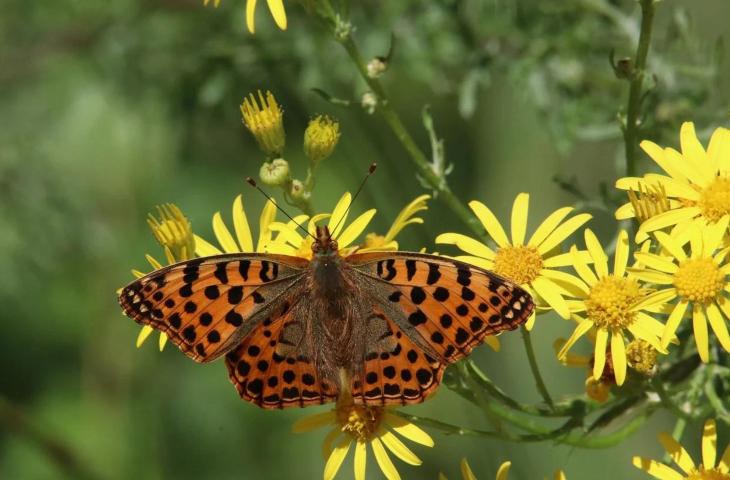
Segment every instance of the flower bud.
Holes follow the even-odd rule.
[[[259,174],[263,184],[270,186],[278,186],[283,184],[289,180],[290,176],[290,171],[288,162],[280,157],[270,162],[266,162],[261,166]]]
[[[338,142],[340,136],[339,123],[336,121],[326,116],[318,116],[310,121],[304,135],[304,152],[312,163],[316,164],[331,155]]]
[[[374,79],[379,77],[386,71],[388,67],[387,60],[382,57],[376,57],[368,62],[367,67],[367,71],[368,77]]]
[[[285,144],[285,133],[283,125],[283,112],[272,93],[267,91],[265,96],[258,90],[258,99],[252,94],[245,98],[240,107],[243,118],[243,122],[256,139],[260,149],[270,157],[277,157],[282,154]]]
[[[147,222],[151,229],[153,234],[162,247],[168,249],[176,261],[186,260],[193,257],[195,246],[195,241],[190,222],[176,205],[170,203],[156,206],[158,217],[157,219],[152,213],[148,214]]]
[[[378,99],[376,95],[372,92],[367,92],[362,95],[361,104],[363,108],[368,113],[372,115],[377,107],[378,103]]]
[[[298,202],[299,201],[308,201],[312,193],[307,192],[304,187],[303,183],[299,180],[294,179],[292,182],[290,191],[290,195],[294,201]]]

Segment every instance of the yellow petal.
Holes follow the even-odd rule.
[[[285,9],[282,0],[267,0],[268,6],[274,20],[278,27],[282,30],[287,30],[287,19]]]
[[[340,229],[342,229],[346,221],[347,212],[351,203],[351,194],[347,191],[340,199],[333,210],[328,226],[331,234],[333,238],[336,238],[339,233]]]
[[[614,265],[613,272],[616,277],[624,277],[628,263],[630,248],[628,234],[625,230],[621,230],[618,235],[617,240],[616,248],[614,256]]]
[[[586,213],[577,215],[567,220],[558,227],[542,242],[538,248],[539,253],[543,254],[543,255],[549,252],[572,234],[593,217],[589,214]]]
[[[716,457],[717,437],[716,425],[714,419],[708,419],[704,425],[702,439],[702,462],[705,469],[713,469],[715,466]]]
[[[392,429],[402,436],[414,442],[425,446],[432,447],[434,446],[434,441],[426,432],[414,424],[403,418],[387,412],[384,415],[384,419]]]
[[[668,285],[673,283],[674,279],[672,275],[666,273],[653,270],[645,270],[642,268],[628,268],[629,276],[651,283],[659,285]]]
[[[508,480],[508,473],[511,466],[511,461],[506,461],[501,464],[497,472],[496,476],[496,480]],[[468,476],[463,474],[464,480],[476,480],[476,476],[475,478],[472,472],[471,477],[466,477]],[[463,467],[462,470],[463,473]]]
[[[136,348],[140,348],[149,336],[154,330],[151,326],[148,325],[144,325],[140,330],[136,340]]]
[[[681,262],[687,259],[687,257],[681,245],[677,242],[672,239],[667,233],[658,231],[654,234],[657,239],[663,248],[665,249],[673,256]]]
[[[510,244],[506,234],[504,230],[494,214],[486,205],[478,201],[470,201],[469,205],[492,239],[496,242],[499,247],[503,247]]]
[[[599,278],[608,276],[608,258],[596,236],[588,227],[584,232],[585,241],[587,249],[593,260],[594,268]]]
[[[257,0],[247,0],[246,9],[246,19],[247,27],[250,33],[253,34],[255,33],[255,12]]]
[[[538,247],[547,238],[549,234],[553,232],[568,214],[573,211],[573,207],[563,207],[550,214],[538,227],[527,244],[533,247]]]
[[[634,466],[643,470],[657,479],[662,480],[683,480],[685,477],[669,467],[657,461],[636,456],[632,458]]]
[[[462,234],[456,233],[444,233],[435,238],[435,244],[448,244],[455,245],[464,252],[474,256],[490,259],[491,260],[495,258],[495,252],[490,248],[477,240]]]
[[[501,347],[501,345],[498,337],[496,336],[486,336],[484,339],[484,343],[490,347],[493,351],[498,352],[500,351]]]
[[[636,216],[632,202],[627,202],[619,207],[616,211],[614,215],[617,220],[626,220],[632,218]]]
[[[232,236],[222,219],[220,212],[215,212],[213,219],[213,227],[214,233],[218,241],[225,253],[236,253],[240,251],[238,246]]]
[[[648,329],[646,323],[637,321],[627,327],[627,328],[635,338],[644,340],[650,344],[653,348],[662,353],[666,353],[666,350],[662,348],[659,339],[659,335]],[[660,329],[659,333],[661,333]]]
[[[642,252],[635,252],[635,259],[650,268],[663,272],[672,274],[677,272],[679,268],[678,265],[673,262],[668,258],[654,254]]]
[[[553,282],[546,278],[542,277],[536,277],[531,283],[531,285],[538,294],[543,299],[563,318],[566,319],[570,318],[570,311],[565,300],[556,289]]]
[[[720,172],[726,175],[730,172],[730,130],[725,128],[719,127],[713,133],[708,148],[708,155],[715,166]]]
[[[570,251],[570,253],[573,259],[573,266],[576,271],[579,275],[583,281],[589,285],[593,285],[597,283],[598,279],[591,269],[588,267],[579,254],[577,248],[573,246]]]
[[[528,218],[529,194],[525,193],[520,193],[515,199],[512,210],[511,224],[512,245],[523,245],[524,243]]]
[[[681,156],[679,162],[667,155],[667,150],[652,142],[648,141],[642,141],[639,146],[666,172],[672,177],[679,180],[685,180],[689,177],[684,173],[687,168],[684,161],[682,161]]]
[[[690,186],[687,182],[670,178],[663,175],[651,174],[647,174],[644,178],[646,185],[661,185],[666,193],[667,196],[696,201],[700,200],[701,196],[700,192]]]
[[[292,425],[292,433],[301,433],[306,432],[323,427],[324,426],[333,423],[335,420],[335,414],[333,410],[312,415],[309,415],[298,420]]]
[[[357,441],[355,450],[354,459],[354,472],[355,480],[366,480],[367,449],[366,446],[368,445],[363,441]]]
[[[611,356],[617,385],[620,386],[624,383],[626,375],[626,366],[627,361],[626,357],[624,340],[620,330],[614,330],[611,336]],[[595,371],[594,374],[594,379],[595,378]]]
[[[335,477],[348,452],[351,445],[351,440],[349,436],[344,436],[336,445],[334,449],[329,456],[324,469],[324,480],[333,480]]]
[[[588,295],[589,291],[589,288],[582,280],[575,276],[562,271],[544,268],[540,271],[539,275],[555,281],[554,283],[561,283],[573,287],[572,295],[581,294]]]
[[[665,289],[663,290],[658,290],[647,295],[634,305],[632,306],[632,310],[636,311],[641,310],[648,307],[668,302],[676,297],[676,291],[673,289]]]
[[[657,230],[688,220],[700,215],[701,211],[698,207],[685,207],[666,211],[648,219],[642,223],[637,234],[637,241],[639,241],[640,235]]]
[[[659,441],[667,453],[672,459],[685,473],[689,474],[695,467],[694,461],[684,448],[674,439],[668,434],[663,432],[658,435]]]
[[[570,251],[565,253],[553,255],[549,257],[545,257],[543,260],[543,266],[547,268],[573,266],[573,257]],[[576,252],[581,258],[583,262],[587,264],[592,263],[592,258],[588,252],[584,250],[580,250]]]
[[[382,428],[378,435],[378,436],[385,446],[399,458],[410,465],[421,465],[422,461],[404,444],[393,434]]]
[[[721,312],[717,305],[715,303],[711,303],[706,306],[708,320],[712,329],[717,337],[723,349],[730,352],[730,336],[725,321]]]
[[[243,206],[242,195],[238,195],[235,199],[233,204],[232,213],[234,228],[240,249],[243,252],[253,252],[253,243],[251,231]]]
[[[586,320],[584,320],[579,322],[574,331],[558,353],[558,357],[562,360],[566,358],[568,350],[575,344],[577,340],[587,333],[593,326],[593,322]]]
[[[534,310],[528,319],[525,324],[525,328],[529,331],[531,331],[534,326],[536,319],[537,315],[536,314],[536,310]]]
[[[566,476],[562,470],[559,470],[554,473],[554,480],[567,480]]]
[[[390,459],[384,447],[378,438],[372,438],[371,444],[378,464],[385,477],[389,480],[400,480],[400,475]]]
[[[719,463],[718,468],[722,473],[726,473],[730,472],[730,444],[725,449]]]
[[[699,356],[704,363],[709,362],[709,342],[707,321],[703,306],[699,305],[694,305],[693,310],[693,331]]]
[[[259,222],[259,236],[256,249],[257,252],[263,252],[267,243],[271,240],[271,232],[269,228],[270,225],[275,219],[277,209],[275,203],[269,199],[262,210]]]
[[[223,253],[222,251],[210,243],[205,240],[201,237],[197,235],[194,235],[195,241],[195,252],[197,256],[202,257],[208,256],[219,255]]]
[[[158,345],[159,351],[163,351],[166,344],[168,340],[168,335],[161,331],[158,340]]]
[[[329,431],[322,443],[322,452],[323,459],[328,460],[333,450],[333,444],[342,433],[340,427],[336,427]]]
[[[665,329],[662,338],[662,346],[666,349],[676,332],[677,328],[685,313],[688,307],[688,302],[684,300],[680,300],[672,311],[667,321]]]
[[[601,377],[605,366],[606,358],[606,350],[608,339],[608,331],[600,327],[596,332],[596,337],[594,353],[594,358],[595,358],[593,370],[593,378],[598,381]]]
[[[694,178],[690,177],[694,182],[701,185],[705,185],[713,180],[715,173],[712,169],[706,153],[703,147],[696,136],[694,125],[692,122],[684,122],[680,130],[680,140],[683,156],[686,162],[693,166]]]
[[[459,256],[453,257],[457,260],[482,268],[489,270],[492,270],[494,266],[494,261],[478,257],[465,255],[463,256]]]
[[[375,209],[371,209],[362,214],[356,219],[346,228],[342,231],[341,235],[335,237],[340,248],[345,248],[357,239],[357,238],[367,227],[367,226],[377,211]]]

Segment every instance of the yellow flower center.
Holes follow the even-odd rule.
[[[718,221],[724,216],[730,213],[730,179],[719,177],[703,190],[699,203],[703,216],[714,222]]]
[[[585,302],[589,319],[593,321],[598,328],[622,329],[627,327],[635,321],[635,313],[632,308],[641,298],[644,294],[637,281],[627,278],[620,278],[610,275],[600,279],[596,284],[591,287],[588,297]]]
[[[709,258],[702,258],[698,259],[690,259],[680,264],[678,271],[674,275],[674,285],[677,289],[679,295],[688,301],[707,303],[715,299],[722,290],[725,284],[725,275],[715,263]]]
[[[309,237],[305,237],[302,241],[300,245],[295,254],[296,257],[306,258],[307,259],[311,259],[313,255],[312,248],[313,240]]]
[[[627,359],[629,366],[638,372],[647,375],[651,374],[656,364],[657,352],[651,344],[644,340],[638,339],[629,343],[626,350]]]
[[[543,260],[536,248],[529,246],[508,246],[498,248],[494,262],[494,271],[498,274],[514,281],[519,284],[527,284],[537,278],[543,266]]]
[[[703,467],[700,468],[689,473],[687,477],[688,480],[730,480],[730,475],[726,473],[723,473],[718,470],[714,468],[707,470]]]
[[[382,247],[385,243],[385,236],[374,233],[368,233],[365,237],[363,247],[366,248],[377,248]]]
[[[383,408],[375,407],[358,406],[350,404],[341,404],[336,407],[337,422],[341,425],[341,430],[350,435],[357,440],[366,442],[372,439],[380,424],[384,410]]]

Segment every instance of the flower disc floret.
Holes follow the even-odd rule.
[[[374,408],[363,406],[350,405],[344,408],[339,408],[336,410],[337,420],[342,427],[342,431],[350,435],[356,440],[366,442],[371,440],[379,427],[381,422],[383,412],[383,408]]]
[[[632,307],[642,298],[642,290],[637,282],[630,278],[620,278],[610,275],[599,280],[596,284],[592,286],[588,298],[585,300],[587,315],[595,324],[597,328],[614,329],[621,329],[626,328],[635,322],[636,312]]]
[[[543,267],[543,259],[536,247],[520,245],[514,246],[509,245],[497,249],[494,261],[494,271],[500,275],[513,280],[519,284],[525,284],[534,281],[540,273]]]
[[[689,473],[687,477],[688,480],[730,480],[730,475],[726,473],[723,473],[714,468],[707,470],[701,467],[701,468],[695,471]]]
[[[708,303],[717,298],[722,291],[725,284],[725,275],[711,258],[697,258],[690,259],[680,264],[678,271],[674,274],[674,285],[677,289],[678,294],[685,299],[694,302]]]
[[[723,177],[719,177],[703,189],[698,205],[701,208],[703,216],[714,222],[718,221],[724,216],[730,214],[730,179]]]

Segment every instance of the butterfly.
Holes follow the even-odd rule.
[[[356,405],[402,405],[422,402],[439,387],[446,366],[465,357],[488,336],[516,328],[527,320],[535,306],[526,290],[491,272],[459,261],[434,255],[404,252],[367,252],[342,256],[327,227],[317,227],[311,260],[285,255],[254,253],[226,254],[188,260],[155,271],[122,288],[119,299],[124,313],[139,323],[165,332],[181,351],[197,362],[206,363],[224,356],[230,378],[242,398],[266,409],[323,404],[349,394]]]

